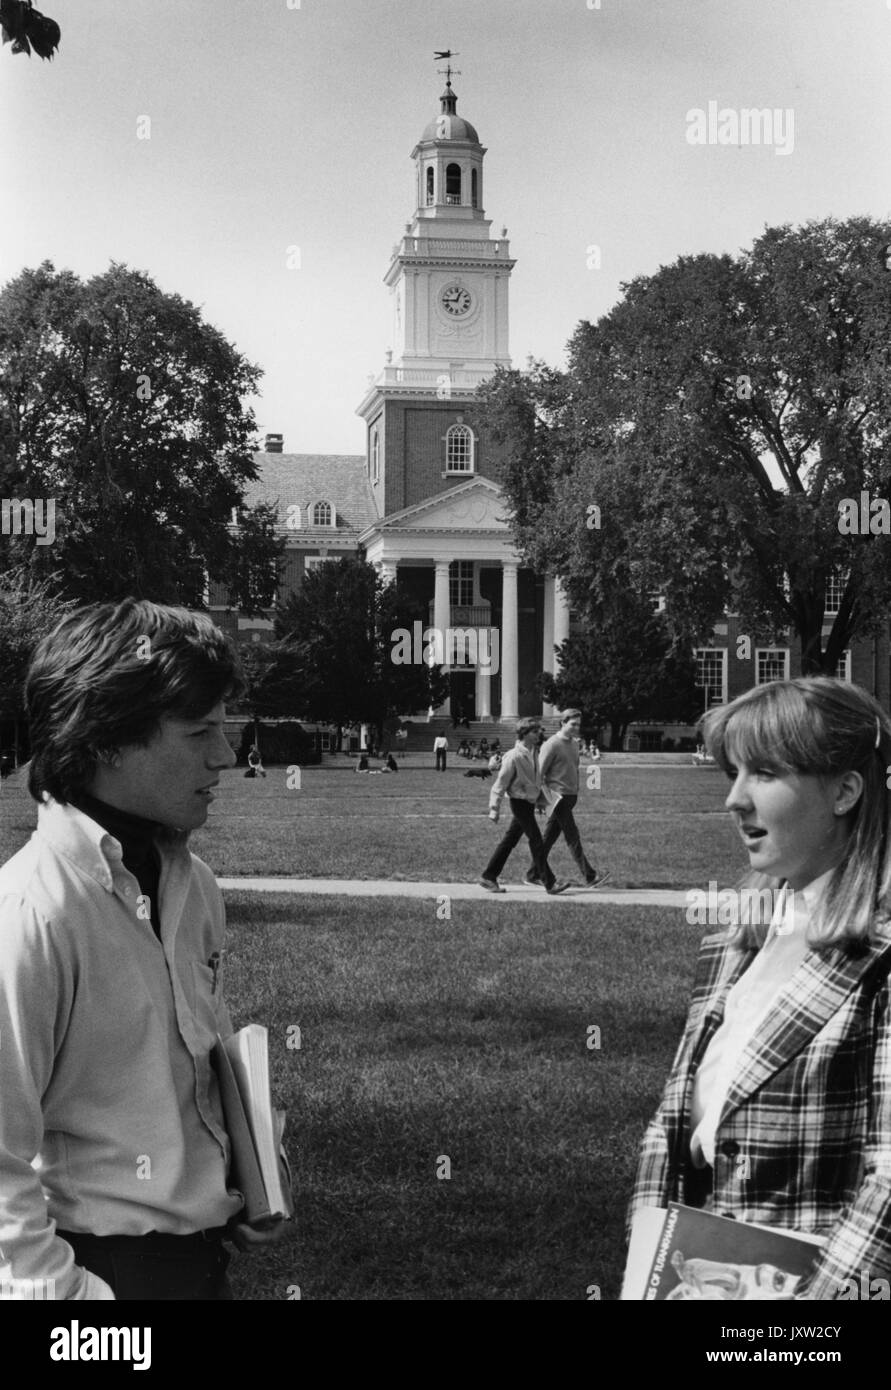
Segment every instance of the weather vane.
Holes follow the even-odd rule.
[[[449,50],[443,51],[435,51],[435,60],[447,60],[447,67],[444,73],[440,68],[436,70],[441,74],[446,75],[448,84],[450,85],[450,81],[453,71],[451,68],[449,60],[453,57],[459,56],[459,53]],[[460,70],[454,70],[456,75],[461,75]]]

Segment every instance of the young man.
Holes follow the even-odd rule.
[[[437,771],[445,771],[446,767],[448,748],[448,740],[444,735],[440,734],[434,738],[435,766]]]
[[[578,741],[581,724],[581,710],[568,708],[562,713],[560,730],[545,742],[539,753],[539,766],[543,790],[549,805],[549,818],[544,838],[544,851],[547,856],[562,832],[587,887],[597,887],[608,879],[609,873],[599,873],[589,863],[582,846],[573,811],[578,799],[580,746]],[[526,882],[535,883],[540,882],[540,871],[534,861],[526,875]]]
[[[499,893],[506,891],[498,884],[498,877],[512,851],[524,835],[528,839],[539,881],[550,895],[564,892],[570,885],[565,882],[557,882],[548,864],[541,836],[535,818],[535,809],[541,794],[538,755],[541,727],[536,719],[523,719],[516,726],[517,743],[504,757],[501,768],[490,794],[489,818],[497,824],[503,795],[508,794],[512,816],[508,829],[483,872],[479,882],[488,892]]]
[[[226,638],[204,615],[129,599],[71,613],[36,648],[26,683],[32,753],[28,788],[39,805],[37,831],[0,872],[0,1265],[3,1297],[18,1298],[38,1280],[42,1297],[61,1299],[230,1299],[223,1236],[245,1249],[281,1236],[282,1224],[262,1235],[237,1221],[243,1198],[227,1184],[230,1148],[210,1053],[217,1035],[233,1031],[220,989],[219,966],[225,924],[222,897],[210,869],[187,849],[188,833],[204,824],[221,771],[237,761],[223,733],[224,701],[238,690],[237,659]]]

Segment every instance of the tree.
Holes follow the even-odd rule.
[[[117,263],[86,283],[45,261],[37,270],[26,270],[0,292],[0,492],[7,496],[55,501],[55,537],[51,547],[26,534],[17,537],[12,558],[41,572],[60,571],[66,593],[83,601],[136,595],[201,607],[208,577],[231,587],[233,603],[252,614],[273,602],[277,559],[285,543],[275,539],[269,509],[243,507],[244,488],[256,475],[253,452],[254,417],[241,400],[256,389],[260,374],[185,299],[161,291],[148,276]],[[241,510],[240,527],[230,525],[235,508]]]
[[[0,721],[12,721],[15,761],[19,762],[20,746],[20,724],[25,716],[23,686],[30,657],[38,641],[51,630],[75,604],[59,597],[57,582],[51,577],[37,581],[23,566],[0,574]]]
[[[560,668],[558,676],[546,675],[542,683],[543,698],[561,708],[580,707],[587,725],[610,725],[610,749],[622,749],[628,726],[633,720],[657,719],[685,723],[694,722],[702,710],[702,698],[695,684],[696,666],[689,652],[673,651],[662,616],[654,614],[648,602],[641,604],[628,597],[622,605],[617,605],[609,621],[599,626],[596,634],[587,632],[564,642],[559,646]]]
[[[41,58],[51,60],[60,42],[61,32],[58,24],[34,9],[31,0],[0,0],[0,25],[3,45],[12,42],[12,54],[24,53],[30,56],[32,48]]]
[[[851,640],[877,632],[891,597],[891,552],[882,535],[844,535],[839,531],[840,504],[865,492],[887,498],[891,484],[891,288],[886,267],[891,224],[858,218],[769,229],[741,256],[690,256],[623,287],[624,299],[596,325],[581,323],[571,340],[566,374],[540,366],[527,376],[502,372],[483,390],[493,435],[509,452],[504,481],[521,547],[528,562],[564,575],[574,601],[595,620],[603,616],[616,581],[627,583],[640,600],[661,593],[673,650],[706,639],[725,610],[735,611],[754,635],[773,635],[791,627],[801,640],[803,672],[832,671]],[[822,635],[827,580],[841,581],[842,601],[824,646]]]
[[[255,743],[260,716],[281,717],[301,712],[303,707],[303,692],[306,682],[304,666],[299,649],[292,643],[277,641],[252,643],[241,648],[239,654],[245,690],[239,703],[250,713],[255,727]]]
[[[276,636],[297,648],[305,681],[300,708],[309,718],[342,724],[367,723],[374,726],[381,740],[385,721],[396,715],[439,704],[448,696],[449,683],[440,668],[419,664],[397,664],[393,659],[395,631],[410,626],[422,614],[398,595],[395,584],[385,584],[373,566],[361,558],[350,557],[328,563],[306,573],[300,590],[291,597],[276,621]]]

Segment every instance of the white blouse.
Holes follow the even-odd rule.
[[[745,1048],[778,996],[801,964],[808,949],[806,930],[816,905],[833,873],[829,870],[802,889],[793,891],[788,888],[779,894],[767,937],[751,964],[728,993],[723,1021],[711,1040],[696,1074],[691,1105],[691,1155],[695,1167],[714,1166],[716,1129],[726,1097]]]

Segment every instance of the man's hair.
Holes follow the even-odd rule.
[[[162,606],[143,599],[131,599],[94,605],[70,613],[35,647],[25,682],[25,698],[30,725],[31,759],[28,784],[31,797],[42,802],[45,792],[64,805],[88,791],[101,755],[128,745],[146,746],[159,731],[162,716],[201,720],[218,702],[238,695],[243,687],[238,657],[233,645],[207,615],[178,607]]]
[[[733,777],[738,764],[825,779],[856,770],[863,779],[863,790],[848,818],[851,829],[844,854],[827,885],[818,920],[809,924],[808,941],[819,949],[869,939],[877,911],[886,917],[891,903],[891,795],[885,781],[891,743],[891,723],[879,703],[863,688],[833,677],[819,676],[776,681],[748,690],[728,704],[708,712],[703,721],[704,746],[720,768]],[[760,946],[768,927],[763,923],[742,925],[739,942],[745,947]],[[778,887],[781,880],[750,870],[736,888]]]
[[[537,718],[528,717],[520,720],[516,726],[516,735],[517,739],[522,739],[533,729],[537,730],[541,728],[541,721]]]
[[[582,715],[582,711],[580,709],[570,708],[563,711],[560,716],[561,722],[561,726],[575,719],[581,719]]]

